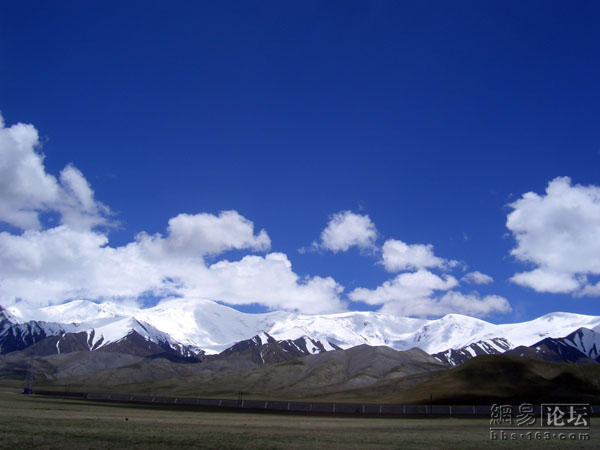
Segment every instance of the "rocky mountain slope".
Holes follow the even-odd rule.
[[[566,336],[561,338],[546,338],[530,346],[520,346],[506,352],[506,354],[539,359],[556,362],[562,362],[594,364],[600,363],[600,356],[598,352],[600,345],[600,334],[592,330],[585,328],[581,328]]]
[[[257,398],[305,398],[338,393],[369,386],[381,380],[407,379],[408,386],[430,378],[432,374],[447,370],[447,366],[440,363],[424,352],[418,349],[400,352],[387,347],[373,347],[362,345],[346,350],[337,350],[303,356],[276,363],[241,367],[236,362],[209,358],[197,364],[176,364],[166,360],[141,358],[130,355],[113,354],[122,358],[122,365],[102,368],[107,362],[101,352],[84,352],[35,358],[36,385],[44,387],[69,385],[70,389],[82,391],[123,392],[150,393],[154,395],[180,395],[218,397],[226,396],[235,397],[240,393]],[[12,354],[0,357],[0,376],[6,364],[2,364],[2,359],[8,360],[16,367],[19,363]],[[78,355],[85,356],[75,375],[73,361]],[[25,369],[25,362],[20,362],[20,369]],[[94,356],[102,356],[99,361],[94,361]],[[83,369],[87,364],[89,371]]]
[[[3,354],[24,349],[49,336],[59,335],[72,329],[72,327],[67,326],[57,323],[41,321],[27,320],[19,321],[8,311],[0,305],[0,354]]]
[[[491,338],[487,340],[475,342],[466,346],[456,349],[449,349],[445,351],[437,353],[433,355],[437,360],[446,364],[454,366],[462,364],[471,359],[477,356],[489,354],[501,354],[512,348],[510,343],[504,338],[499,337],[497,338]]]
[[[117,348],[138,355],[160,354],[162,348],[166,355],[179,355],[184,358],[202,358],[206,355],[216,355],[239,344],[231,353],[244,352],[251,361],[258,362],[267,355],[270,362],[287,359],[286,353],[296,356],[338,348],[347,349],[364,344],[372,346],[387,346],[397,350],[406,350],[417,347],[430,354],[436,354],[438,360],[451,365],[460,364],[477,355],[503,352],[521,346],[530,346],[547,338],[562,338],[583,327],[592,331],[600,329],[600,317],[566,313],[552,313],[527,322],[511,324],[494,324],[475,318],[454,314],[431,320],[397,316],[373,312],[351,312],[335,314],[308,315],[279,311],[262,314],[246,314],[210,300],[196,299],[169,299],[147,309],[107,302],[100,304],[87,301],[76,301],[35,310],[28,310],[14,306],[0,310],[0,342],[2,353],[24,348],[49,336],[64,336],[52,342],[57,353],[69,349],[107,350]],[[254,336],[267,336],[281,344],[273,345],[267,352],[256,353],[248,342]],[[152,350],[144,350],[130,344],[134,339],[142,348],[145,341],[153,343]],[[587,345],[589,338],[583,335],[578,344]],[[46,344],[46,352],[52,352],[52,344]],[[268,337],[265,345],[270,346]],[[80,336],[76,338],[68,333]]]

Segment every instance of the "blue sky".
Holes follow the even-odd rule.
[[[479,314],[493,321],[523,320],[556,310],[598,314],[600,257],[596,251],[600,234],[600,126],[600,31],[597,26],[600,7],[596,2],[459,2],[300,2],[230,2],[66,2],[54,3],[23,1],[0,5],[0,106],[7,130],[19,123],[33,124],[40,138],[32,151],[46,155],[41,164],[56,192],[52,199],[37,191],[18,204],[13,187],[0,183],[6,208],[0,224],[7,251],[0,261],[0,298],[5,304],[20,300],[38,305],[81,297],[96,299],[138,297],[142,285],[151,289],[142,298],[153,299],[190,287],[185,295],[211,295],[249,312],[284,307],[318,311],[303,295],[331,301],[331,309],[379,309],[414,314],[438,305],[449,291],[472,297],[448,302],[439,312],[474,312],[463,305],[497,295],[511,306],[491,302]],[[193,271],[157,269],[159,259],[144,257],[122,270],[156,270],[157,285],[123,281],[123,290],[85,284],[92,275],[67,275],[96,254],[81,252],[77,260],[45,259],[47,241],[33,243],[23,236],[36,226],[17,224],[11,213],[28,209],[39,215],[38,233],[47,233],[59,226],[82,230],[68,245],[94,241],[98,248],[124,249],[138,233],[161,234],[164,241],[151,243],[166,251],[172,267],[184,267],[175,232],[169,242],[168,221],[180,217],[186,233],[206,236],[185,245],[191,250],[197,245],[200,272],[221,261],[236,262],[251,254],[264,259],[247,261],[244,270],[259,270],[256,283],[282,299],[262,302],[261,287],[241,285],[203,291],[201,284],[224,283],[242,268],[230,265],[219,279],[207,278],[196,286]],[[377,234],[370,240],[360,228],[341,230],[358,245],[334,252],[320,239],[330,220],[345,211],[369,219]],[[392,239],[445,260],[385,268],[383,247]],[[385,301],[374,290],[402,275],[417,273],[424,277],[416,283],[447,283],[429,293],[406,291],[397,286]],[[301,277],[282,286],[271,266],[258,269],[271,253],[284,255],[291,268],[281,275]],[[19,286],[41,285],[49,279],[58,283],[52,300]],[[466,283],[461,277],[475,270],[494,278],[491,284]],[[214,237],[234,222],[243,236]],[[540,201],[513,203],[529,192],[537,193]],[[510,230],[507,216],[517,208],[521,215]],[[110,277],[103,267],[90,269],[96,278]],[[52,266],[63,267],[64,280],[46,268]],[[541,269],[518,282],[513,275]],[[251,305],[243,292],[255,297],[263,306]],[[269,246],[258,237],[263,228],[269,236]],[[237,216],[220,217],[220,211],[237,211]],[[285,304],[286,285],[295,301]],[[21,184],[25,190],[39,182],[32,179]],[[369,289],[371,294],[351,295],[357,289]],[[554,179],[555,194],[544,193]],[[515,239],[518,229],[524,239],[520,247]],[[82,179],[92,188],[93,196],[82,187]],[[218,239],[219,252],[207,250]],[[313,280],[312,289],[295,289]],[[548,253],[540,249],[540,243],[548,242]],[[422,299],[403,298],[403,291]],[[15,166],[4,165],[16,177]],[[510,251],[519,247],[521,259]]]

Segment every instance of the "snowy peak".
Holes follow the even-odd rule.
[[[514,346],[530,346],[546,338],[559,338],[564,337],[581,327],[592,329],[597,326],[600,326],[600,317],[562,312],[553,312],[527,322],[512,324],[496,325],[496,333],[507,337]]]
[[[535,358],[555,362],[586,363],[600,362],[600,334],[587,328],[582,327],[563,337],[546,337],[530,345],[515,345],[503,338],[496,338],[486,341],[482,341],[457,349],[449,349],[434,355],[439,361],[452,365],[461,364],[478,355],[505,353],[525,357]],[[549,315],[533,322],[541,323],[550,322],[560,317],[572,320],[571,316],[560,313]],[[538,329],[531,330],[531,332],[542,336],[546,334]]]
[[[16,323],[15,318],[5,309],[0,306],[0,337],[9,332],[9,331]]]
[[[31,321],[24,323],[12,323],[7,320],[0,323],[0,354],[3,354],[24,349],[48,336],[56,335],[65,332],[65,328],[59,324],[42,322]]]
[[[0,328],[5,325],[7,326],[13,324],[17,323],[17,321],[15,317],[7,310],[1,306],[0,307]]]
[[[539,359],[552,362],[581,363],[593,364],[596,362],[587,356],[582,352],[574,347],[565,343],[565,338],[546,338],[541,341],[530,346],[520,346],[506,352],[506,354],[523,357]]]
[[[267,332],[279,340],[289,339],[294,340],[303,336],[307,336],[324,344],[328,344],[342,348],[348,348],[363,344],[374,346],[385,345],[404,350],[413,347],[411,340],[412,333],[428,321],[423,319],[408,318],[372,312],[353,312],[347,313],[320,315],[290,315],[275,323]]]
[[[479,319],[456,314],[449,314],[439,319],[430,321],[418,329],[415,333],[411,343],[413,347],[418,347],[429,353],[436,353],[449,348],[455,349],[464,347],[474,342],[473,337],[487,331],[494,325]]]
[[[222,355],[226,355],[232,353],[241,353],[247,351],[252,351],[250,352],[258,351],[259,349],[272,343],[276,343],[276,340],[271,336],[264,332],[262,332],[257,335],[249,339],[238,342],[229,348],[220,353]]]
[[[505,338],[495,338],[485,341],[479,341],[468,345],[458,349],[451,348],[445,351],[434,354],[432,356],[442,363],[454,366],[462,364],[471,359],[477,356],[489,354],[498,354],[503,353],[507,350],[511,349],[512,345]]]
[[[14,305],[8,308],[11,313],[19,323],[30,321],[39,321],[54,322],[66,324],[75,323],[77,324],[102,319],[129,316],[135,311],[135,308],[131,308],[108,302],[100,304],[94,302],[83,300],[76,300],[62,304],[36,309],[20,308]]]
[[[65,304],[43,308],[38,311],[40,317],[47,319],[57,319],[61,318],[67,322],[63,324],[38,320],[24,320],[33,316],[31,311],[14,309],[16,314],[12,314],[2,307],[0,311],[0,354],[21,350],[38,343],[32,352],[45,355],[75,351],[119,351],[140,356],[147,356],[157,354],[164,354],[172,360],[177,354],[183,358],[196,358],[204,353],[200,348],[185,345],[176,341],[167,333],[146,322],[137,319],[132,315],[122,315],[123,310],[117,311],[116,304],[98,304],[86,301],[75,301]],[[129,310],[130,313],[137,310]]]
[[[0,306],[0,354],[3,354],[24,349],[41,340],[48,336],[59,334],[65,332],[67,328],[61,324],[41,321],[21,321],[7,309]]]
[[[113,352],[144,357],[162,357],[175,362],[196,362],[202,358],[203,354],[171,341],[161,339],[161,335],[154,334],[152,329],[144,329],[148,326],[138,322],[129,326],[115,333],[116,327],[112,329],[110,334],[106,332],[106,328],[102,330],[91,330],[73,333],[69,332],[46,337],[27,347],[24,351],[32,355],[41,356],[77,352]]]
[[[600,362],[600,334],[587,328],[582,327],[570,334],[563,339],[565,343],[580,351],[588,357]]]
[[[87,341],[90,351],[116,351],[141,356],[151,356],[162,355],[171,359],[178,355],[183,358],[196,358],[204,355],[201,349],[187,346],[174,340],[166,333],[157,329],[149,324],[131,317],[125,317],[108,321],[100,326],[86,330],[87,336]]]
[[[134,332],[147,340],[155,343],[164,342],[170,343],[172,340],[167,334],[158,330],[149,324],[139,321],[132,317],[127,317],[120,319],[116,319],[98,327],[86,330],[90,337],[91,349],[96,349],[114,342],[117,342]]]
[[[270,331],[273,325],[292,313],[276,312],[261,314],[246,314],[209,300],[201,299],[182,299],[178,298],[165,300],[151,308],[141,309],[135,313],[135,317],[167,333],[175,340],[185,345],[201,348],[208,354],[217,354],[240,341],[248,339],[264,331],[274,336]]]
[[[328,351],[337,350],[341,349],[341,348],[327,341],[321,341],[313,339],[307,336],[303,336],[299,338],[294,340],[280,341],[282,342],[286,342],[295,347],[299,349],[302,353],[307,354],[316,354]]]
[[[42,313],[46,320],[57,321],[68,323],[81,323],[89,321],[90,319],[95,320],[101,319],[114,318],[127,315],[127,310],[121,312],[111,303],[98,304],[93,302],[83,300],[80,300],[50,307],[42,308]]]
[[[264,331],[261,331],[260,333],[253,338],[252,337],[252,342],[256,343],[257,346],[265,345],[271,342],[275,342],[275,339]]]
[[[22,310],[15,306],[8,308],[10,320],[42,330],[44,336],[66,333],[86,332],[92,349],[99,349],[123,339],[132,332],[155,344],[167,343],[170,347],[197,354],[203,351],[208,355],[216,355],[244,341],[253,340],[244,344],[247,348],[280,347],[275,353],[310,354],[341,348],[346,349],[365,344],[371,346],[387,346],[400,351],[417,347],[430,354],[446,353],[449,363],[474,355],[499,352],[521,346],[529,346],[546,338],[562,338],[583,327],[593,331],[597,326],[600,330],[600,317],[560,312],[548,314],[527,322],[498,325],[464,315],[452,314],[433,320],[404,317],[375,312],[353,312],[311,315],[282,311],[259,314],[247,314],[210,300],[195,298],[174,298],[164,300],[149,309],[110,303],[100,304],[82,300],[51,306],[34,311]],[[570,345],[598,352],[600,347],[587,331],[579,336],[574,336]],[[38,337],[27,342],[38,341]]]
[[[241,341],[212,358],[215,359],[224,359],[239,358],[248,360],[257,365],[261,365],[285,361],[291,359],[312,354],[316,354],[340,348],[327,343],[324,345],[322,342],[303,336],[297,339],[277,340],[264,331],[253,337],[253,338]]]

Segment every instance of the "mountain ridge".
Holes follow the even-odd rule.
[[[206,299],[169,299],[149,308],[144,308],[107,302],[101,304],[80,300],[34,310],[28,310],[14,306],[0,309],[6,312],[0,319],[0,345],[3,336],[39,326],[45,334],[29,339],[28,343],[50,335],[84,332],[93,337],[94,345],[104,346],[124,338],[132,331],[155,343],[165,342],[184,356],[218,354],[240,342],[250,339],[263,333],[279,341],[312,343],[322,345],[324,351],[339,348],[346,349],[363,344],[374,346],[384,345],[400,351],[417,347],[433,355],[453,350],[466,357],[531,345],[545,338],[562,338],[583,327],[591,330],[600,329],[600,317],[560,312],[550,313],[530,321],[510,324],[493,324],[480,319],[458,314],[449,314],[437,319],[427,319],[397,316],[374,312],[345,312],[333,314],[308,315],[295,312],[277,311],[259,314],[248,314]]]

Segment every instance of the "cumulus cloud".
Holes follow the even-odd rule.
[[[450,275],[439,276],[425,269],[419,271],[402,273],[374,289],[357,288],[349,294],[350,299],[367,303],[373,305],[382,305],[381,312],[412,316],[433,316],[454,313],[467,314],[482,317],[494,313],[506,313],[511,311],[510,305],[505,298],[493,295],[487,296],[482,298],[476,293],[466,295],[452,290],[458,286],[458,281]]]
[[[220,231],[213,237],[208,232],[221,217],[234,218],[241,224],[251,228],[251,222],[236,213],[228,212],[211,217],[206,228],[200,227],[198,231],[203,238],[188,245],[185,252],[181,253],[183,232],[171,230],[166,236],[140,233],[133,242],[121,247],[110,247],[106,235],[89,230],[76,230],[64,225],[43,231],[29,230],[21,235],[0,233],[0,304],[9,305],[22,298],[33,305],[40,306],[76,298],[101,299],[133,299],[149,293],[158,296],[177,295],[210,298],[233,304],[259,303],[274,308],[297,310],[305,312],[331,312],[345,309],[339,296],[343,288],[331,278],[311,277],[301,278],[293,272],[291,264],[283,253],[270,253],[265,256],[249,255],[238,261],[221,261],[208,266],[203,257],[208,254],[232,248],[264,248],[269,239],[264,230],[250,239],[244,235],[245,229],[226,244]],[[207,215],[201,214],[200,223]]]
[[[226,299],[228,303],[241,304],[260,303],[274,309],[293,309],[310,313],[322,313],[340,311],[346,308],[338,297],[344,289],[330,277],[325,278],[316,276],[302,279],[293,272],[291,263],[284,253],[270,253],[264,257],[253,255],[246,256],[239,261],[220,261],[210,266],[206,274],[205,282],[194,288],[192,294],[200,294],[211,298]]]
[[[39,146],[37,130],[31,125],[17,124],[7,128],[0,117],[0,220],[23,230],[21,234],[0,231],[0,305],[9,305],[17,301],[23,301],[34,307],[80,298],[127,302],[148,294],[159,297],[174,296],[197,296],[237,304],[259,303],[269,307],[317,313],[340,311],[346,308],[340,297],[343,287],[330,277],[301,277],[294,272],[287,256],[281,253],[270,253],[264,256],[248,255],[237,261],[221,260],[209,265],[205,258],[218,256],[229,250],[261,252],[270,250],[271,242],[265,229],[255,232],[253,222],[234,211],[224,211],[218,214],[180,214],[170,219],[165,234],[139,232],[131,243],[117,247],[111,246],[107,234],[97,225],[107,225],[110,209],[95,199],[90,184],[76,167],[69,165],[61,171],[58,178],[46,172]],[[40,213],[53,212],[60,216],[60,225],[49,228],[40,221]]]
[[[580,292],[579,295],[582,296],[600,296],[600,282],[595,283],[597,284],[586,284]]]
[[[540,292],[555,293],[572,293],[577,291],[580,287],[580,281],[572,274],[560,272],[554,272],[548,268],[539,268],[526,272],[518,273],[511,277],[511,281],[522,286],[530,287]]]
[[[38,229],[40,226],[38,218],[38,210],[43,209],[54,202],[58,196],[59,187],[56,180],[53,176],[46,174],[43,165],[43,156],[33,150],[38,146],[38,132],[32,125],[18,124],[6,128],[2,119],[0,117],[0,220],[22,229]]]
[[[24,230],[41,228],[39,217],[40,212],[59,212],[62,223],[73,227],[84,228],[99,225],[108,225],[109,208],[94,200],[94,193],[80,171],[70,164],[60,173],[60,180],[45,171],[43,163],[44,156],[35,150],[39,147],[39,138],[37,130],[30,124],[17,124],[7,127],[0,116],[0,221]]]
[[[474,271],[466,274],[460,280],[467,283],[476,284],[489,284],[493,282],[493,278],[488,275],[478,271]]]
[[[512,309],[505,298],[493,295],[481,298],[477,293],[464,294],[452,289],[459,287],[459,281],[448,272],[460,264],[458,261],[441,258],[435,254],[433,244],[409,244],[397,239],[387,239],[381,249],[381,263],[388,272],[398,273],[395,277],[372,289],[361,287],[355,289],[347,295],[350,300],[380,307],[380,311],[404,315],[433,316],[451,313],[459,313],[485,316],[494,313],[506,313]],[[333,215],[323,232],[319,243],[314,243],[312,248],[325,248],[335,252],[348,250],[352,246],[375,249],[376,229],[368,216],[361,216],[347,210]],[[461,278],[465,283],[487,284],[493,281],[491,277],[480,272],[472,272]],[[438,274],[431,270],[442,272]]]
[[[267,252],[271,247],[270,237],[264,229],[255,230],[254,223],[234,210],[217,213],[179,214],[169,220],[164,233],[149,234],[141,231],[127,245],[111,246],[106,226],[111,224],[109,208],[95,199],[91,185],[75,166],[67,165],[57,177],[46,172],[36,129],[31,125],[17,124],[6,128],[0,116],[0,220],[22,230],[20,234],[7,231],[0,232],[0,304],[7,306],[21,300],[32,307],[58,303],[77,298],[129,302],[149,294],[160,298],[173,296],[202,297],[239,305],[258,303],[274,309],[296,310],[307,313],[325,313],[345,310],[347,306],[342,299],[343,287],[330,277],[298,275],[284,253],[247,254],[238,260],[223,259],[226,251]],[[437,274],[430,270],[447,271],[457,263],[435,256],[432,245],[412,244],[390,239],[382,247],[382,264],[391,272],[404,271],[375,289],[357,288],[348,295],[353,300],[379,306],[381,310],[406,315],[437,315],[454,312],[478,315],[510,311],[510,306],[505,299],[495,296],[479,297],[477,293],[467,295],[454,291],[460,283],[449,273]],[[315,247],[340,252],[356,247],[376,250],[377,231],[369,216],[343,211],[332,216]],[[40,218],[49,211],[60,216],[60,223],[51,227]],[[561,271],[580,283],[582,271]],[[474,282],[485,282],[484,274],[468,276]],[[599,285],[586,287],[581,293],[591,293],[600,289]]]
[[[95,200],[93,191],[90,185],[83,175],[74,165],[69,165],[60,172],[60,185],[59,196],[53,205],[49,205],[49,209],[56,209],[60,214],[62,219],[62,223],[67,224],[71,227],[82,229],[92,228],[99,225],[109,225],[108,217],[110,214],[110,209],[102,203]]]
[[[350,211],[343,211],[335,214],[331,217],[326,227],[321,234],[319,243],[313,243],[313,247],[318,248],[323,248],[335,252],[345,251],[354,246],[364,249],[369,248],[373,248],[377,236],[377,232],[375,226],[370,219],[368,215],[362,215],[356,214]]]
[[[181,214],[169,220],[168,225],[168,242],[173,249],[182,252],[191,252],[203,254],[219,254],[227,250],[251,249],[257,251],[264,251],[269,249],[271,245],[270,238],[264,229],[260,231],[258,235],[254,235],[254,228],[253,223],[235,211],[223,211],[217,216],[210,214]]]
[[[570,293],[576,296],[583,295],[598,295],[598,291],[587,282],[587,275],[600,275],[600,187],[594,186],[573,185],[568,177],[558,177],[549,182],[544,196],[531,192],[525,193],[521,198],[509,205],[512,209],[507,218],[506,226],[512,233],[518,245],[510,252],[516,259],[534,266],[532,270],[515,274],[511,279],[514,283],[531,288],[539,292],[560,293]]]
[[[448,290],[458,285],[457,279],[449,275],[444,276],[443,278],[427,270],[418,270],[420,271],[403,273],[398,275],[394,278],[385,282],[380,286],[373,290],[362,288],[358,288],[352,291],[349,295],[350,299],[357,301],[361,301],[373,305],[381,305],[392,302],[396,302],[409,301],[417,299],[430,297],[435,290]]]
[[[406,304],[387,304],[382,311],[393,312],[405,315],[411,314],[421,316],[435,316],[453,313],[457,313],[479,317],[484,317],[494,313],[510,313],[512,309],[508,301],[503,297],[495,295],[490,295],[482,297],[475,293],[469,294],[465,294],[455,291],[450,291],[437,298],[432,298],[420,299],[412,303]]]
[[[404,270],[431,268],[442,268],[449,264],[454,265],[455,261],[449,262],[442,258],[435,256],[432,244],[415,244],[409,245],[399,240],[389,239],[384,244],[382,248],[382,261],[385,268],[390,272],[396,272]]]
[[[400,240],[390,239],[383,244],[381,262],[388,272],[402,272],[374,289],[360,288],[355,289],[348,295],[351,300],[363,302],[372,305],[381,305],[380,311],[393,314],[413,316],[437,316],[450,313],[459,313],[483,317],[495,313],[506,313],[511,311],[511,306],[505,298],[494,295],[480,297],[478,293],[464,294],[456,290],[459,286],[458,280],[449,273],[436,274],[430,270],[435,269],[441,272],[447,272],[458,265],[457,261],[449,260],[436,256],[432,244],[408,244]],[[493,282],[491,277],[475,270],[463,276],[461,280],[467,283],[485,284]]]

